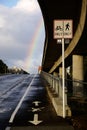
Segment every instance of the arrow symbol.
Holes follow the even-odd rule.
[[[32,121],[28,121],[31,123],[35,125],[37,125],[41,123],[43,121],[39,121],[38,118],[38,114],[34,114],[34,120]]]
[[[34,102],[35,106],[39,106],[37,105],[42,102],[38,101],[34,101],[33,104]]]

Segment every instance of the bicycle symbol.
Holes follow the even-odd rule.
[[[63,28],[61,26],[57,26],[55,30],[58,31],[63,31]]]

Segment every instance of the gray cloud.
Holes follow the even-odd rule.
[[[20,0],[18,4],[17,2],[17,5],[11,8],[10,8],[0,5],[0,58],[1,58],[10,66],[14,66],[12,65],[23,67],[25,69],[26,69],[24,65],[24,60],[26,59],[28,50],[30,45],[33,42],[31,42],[37,27],[38,23],[40,20],[42,16],[41,13],[40,8],[37,8],[37,5],[36,6],[36,8],[34,9],[29,10],[28,7],[25,11],[26,4],[25,7],[23,6],[24,2],[24,0]],[[32,68],[34,68],[33,71],[37,71],[35,70],[40,63],[41,62],[41,58],[43,49],[44,39],[44,27],[43,27],[41,32],[40,39],[39,38],[38,43],[34,53],[33,54],[33,58],[31,64]],[[36,0],[31,0],[36,4]],[[36,60],[38,56],[39,58],[39,60],[37,62]],[[31,68],[28,70],[31,71]],[[33,65],[34,63],[34,67]],[[35,66],[36,64],[36,68]],[[27,0],[26,1],[27,3]]]

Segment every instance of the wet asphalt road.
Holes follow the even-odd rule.
[[[0,130],[4,130],[8,123],[12,113],[20,100],[25,91],[27,87],[31,81],[32,80],[32,76],[26,75],[6,75],[4,76],[0,76]]]
[[[69,125],[67,121],[62,118],[57,116],[53,107],[50,101],[46,91],[46,88],[43,86],[42,81],[39,75],[15,75],[13,76],[8,76],[7,78],[3,78],[0,82],[1,83],[2,81],[2,88],[3,86],[2,92],[0,99],[0,130],[11,130],[12,128],[21,127],[21,128],[25,126],[26,127],[31,126],[29,127],[38,126],[67,126]],[[3,83],[4,84],[4,88],[3,85]],[[6,86],[7,84],[7,88]],[[5,91],[4,89],[5,87]]]

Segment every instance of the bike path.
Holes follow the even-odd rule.
[[[41,130],[45,130],[43,129],[48,130],[74,130],[74,129],[69,123],[67,120],[59,116],[58,117],[54,109],[48,96],[47,91],[41,79],[40,75],[36,75],[34,78],[33,82],[32,82],[26,95],[21,105],[21,106],[16,114],[14,119],[13,122],[9,122],[8,127],[7,126],[6,130],[38,130],[36,129]]]

